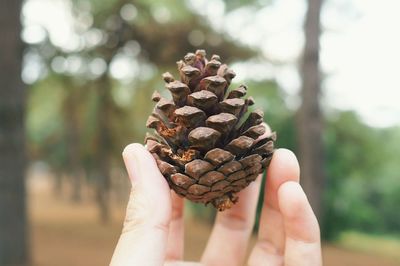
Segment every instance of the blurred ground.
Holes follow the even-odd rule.
[[[87,201],[78,204],[74,204],[65,199],[55,199],[49,185],[43,183],[35,186],[29,186],[29,202],[30,206],[32,254],[34,266],[77,266],[82,265],[89,266],[108,265],[119,235],[124,214],[124,207],[114,207],[113,212],[113,222],[108,225],[101,225],[98,221],[97,210],[95,204]],[[399,260],[371,255],[364,252],[354,251],[326,243],[323,247],[324,266],[399,266]],[[200,257],[210,231],[210,226],[204,223],[197,222],[192,219],[186,223],[186,258],[194,261]]]

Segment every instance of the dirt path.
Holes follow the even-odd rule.
[[[98,223],[96,209],[93,204],[87,203],[74,205],[64,200],[56,200],[43,192],[31,194],[30,201],[31,233],[32,255],[35,266],[91,266],[108,265],[114,248],[118,238],[124,214],[122,208],[114,209],[113,221],[110,225],[104,226]],[[354,252],[330,245],[323,245],[324,266],[395,266],[400,264],[390,259]],[[191,220],[186,225],[186,258],[192,260],[198,259],[206,243],[210,230],[209,225]]]

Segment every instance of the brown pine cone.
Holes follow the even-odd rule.
[[[153,155],[161,172],[176,193],[194,202],[211,203],[220,211],[230,208],[238,199],[235,194],[243,189],[268,167],[274,150],[275,133],[266,132],[266,128],[263,124],[263,113],[260,109],[252,112],[244,119],[249,106],[254,105],[253,97],[243,98],[247,92],[247,87],[242,85],[235,89],[228,91],[231,80],[235,77],[235,73],[224,64],[221,64],[219,56],[213,55],[210,61],[206,59],[205,50],[199,50],[194,54],[189,52],[182,61],[177,62],[181,80],[176,80],[169,72],[163,74],[163,78],[166,83],[166,87],[171,93],[173,99],[165,99],[158,92],[154,92],[152,100],[157,103],[152,114],[148,119],[146,126],[156,130],[155,135],[147,134],[145,141],[148,149]]]

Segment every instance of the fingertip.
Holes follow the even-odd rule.
[[[124,158],[128,156],[137,153],[135,152],[140,152],[144,150],[145,150],[144,146],[138,143],[132,143],[128,145],[123,149],[122,155]]]
[[[132,183],[140,182],[141,183],[146,184],[150,187],[153,186],[155,191],[161,188],[167,191],[169,191],[168,185],[165,179],[160,172],[160,171],[154,158],[148,150],[142,145],[138,143],[132,143],[125,147],[122,154],[129,177]]]
[[[269,168],[267,173],[271,176],[274,176],[277,181],[279,185],[285,181],[291,180],[299,182],[300,172],[299,164],[296,155],[291,151],[287,149],[280,148],[275,151]]]
[[[139,170],[138,167],[138,163],[139,165],[138,159],[143,152],[143,147],[141,144],[137,143],[131,143],[125,147],[122,153],[122,155],[128,174],[130,180],[133,186],[134,181],[138,181],[139,180],[141,175]]]
[[[265,185],[265,190],[269,192],[267,194],[264,198],[264,202],[268,204],[274,208],[278,208],[277,197],[277,192],[279,188],[282,184],[286,182],[291,181],[299,182],[300,177],[300,173],[299,166],[297,159],[293,152],[289,150],[285,149],[277,149],[274,153],[269,167],[267,171],[267,177]]]
[[[280,154],[284,154],[286,157],[291,159],[297,161],[297,158],[293,151],[290,150],[285,148],[279,148],[275,151]]]
[[[282,162],[282,165],[286,165],[287,167],[291,166],[290,167],[297,172],[300,172],[298,160],[294,152],[288,149],[282,148],[278,148],[274,153],[273,157],[274,157],[281,162]]]

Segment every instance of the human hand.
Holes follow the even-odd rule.
[[[112,258],[111,265],[115,266],[136,265],[142,266],[165,265],[172,266],[207,265],[242,265],[245,259],[249,240],[254,224],[256,208],[261,182],[261,176],[244,190],[239,193],[239,202],[230,209],[223,212],[218,213],[215,224],[206,248],[200,262],[196,263],[183,261],[183,238],[184,234],[183,207],[183,200],[170,190],[168,184],[160,172],[151,154],[141,144],[131,144],[124,149],[123,156],[132,185],[132,190],[127,209],[122,233]],[[250,255],[247,265],[255,265],[318,266],[322,265],[319,227],[315,216],[299,183],[299,168],[297,160],[293,153],[284,149],[277,149],[274,154],[268,171],[262,212],[257,242]]]

